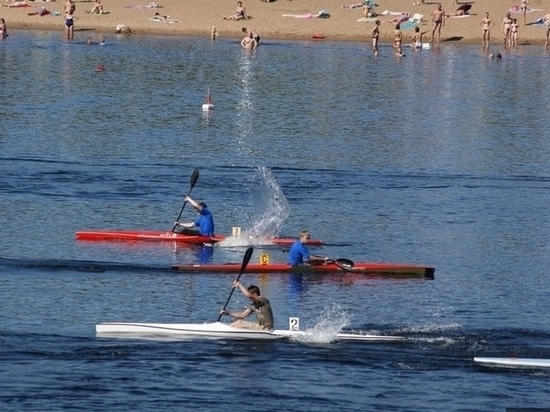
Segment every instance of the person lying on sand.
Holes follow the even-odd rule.
[[[455,12],[447,15],[447,17],[452,17],[465,16],[469,15],[469,12],[472,6],[473,5],[468,4],[464,4],[464,5],[459,6]]]
[[[547,14],[533,22],[529,23],[527,23],[527,25],[542,24],[547,25],[547,27],[550,23],[550,13],[548,14]]]
[[[157,12],[156,12],[153,18],[153,19],[158,20],[163,22],[167,22],[169,17],[170,16],[164,16]]]
[[[394,23],[395,23],[399,24],[409,20],[411,16],[411,13],[402,13],[402,14],[391,19],[385,20],[385,22]]]
[[[168,23],[179,23],[179,21],[174,19],[171,19],[169,15],[164,16],[157,12],[156,12],[154,16],[155,17],[150,18],[150,20],[159,22]]]
[[[361,3],[355,3],[348,5],[344,5],[340,7],[342,8],[348,8],[352,9],[361,8],[366,4],[363,2],[359,2]]]
[[[0,5],[3,7],[13,8],[16,7],[32,7],[32,6],[29,2],[25,0],[20,0],[22,1],[16,1],[10,4],[5,5],[5,4]]]
[[[31,16],[36,15],[43,16],[51,14],[51,12],[45,8],[43,7],[41,8],[37,8],[35,12],[29,12],[28,15]]]
[[[137,9],[144,8],[154,9],[158,8],[162,8],[164,7],[156,3],[153,2],[146,5],[128,5],[123,7],[128,9],[133,8],[139,8]]]

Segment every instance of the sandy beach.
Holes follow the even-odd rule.
[[[210,36],[212,27],[216,26],[219,38],[243,38],[242,27],[254,28],[264,41],[271,39],[294,39],[309,40],[316,36],[332,41],[371,41],[372,21],[358,22],[362,17],[362,8],[343,7],[354,3],[349,0],[280,0],[269,2],[257,0],[244,0],[243,4],[250,19],[238,21],[226,20],[222,16],[231,16],[236,10],[236,1],[202,0],[198,1],[180,0],[158,0],[158,8],[153,8],[147,0],[103,0],[105,14],[88,14],[95,4],[90,1],[76,0],[75,40],[84,40],[89,36],[96,37],[113,34],[118,25],[128,26],[135,35],[154,34],[193,36]],[[481,32],[480,21],[488,11],[494,25],[491,32],[492,44],[502,44],[502,20],[507,12],[517,5],[518,11],[512,14],[512,18],[517,18],[519,23],[519,44],[544,44],[546,30],[542,24],[522,24],[522,15],[519,11],[520,0],[513,2],[498,0],[478,0],[470,3],[472,7],[468,17],[448,17],[441,32],[441,41],[469,44],[481,42]],[[31,2],[32,7],[7,7],[12,1],[1,0],[0,17],[5,19],[8,31],[16,29],[49,29],[63,31],[64,25],[63,2]],[[388,21],[397,16],[383,12],[422,14],[421,31],[428,31],[423,40],[430,41],[432,24],[432,14],[438,3],[430,0],[421,5],[413,5],[412,0],[380,0],[375,10],[381,23],[380,41],[385,44],[391,41],[396,23]],[[532,23],[550,11],[550,0],[529,0],[530,11],[526,15],[526,23]],[[414,30],[414,24],[407,24],[403,29],[403,41],[408,44]],[[447,15],[454,13],[458,6],[448,1],[441,4]],[[169,22],[151,20],[156,12],[169,17]],[[28,14],[37,11],[43,7],[52,13],[44,16]],[[330,18],[312,17],[323,11],[329,12]]]

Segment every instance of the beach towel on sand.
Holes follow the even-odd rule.
[[[284,14],[281,16],[286,17],[290,17],[306,19],[313,18],[329,18],[330,14],[325,10],[322,10],[316,14],[313,14],[309,13],[300,15],[294,14]]]
[[[355,21],[360,22],[361,22],[372,23],[379,19],[375,17],[363,17]]]
[[[386,10],[379,14],[386,16],[387,15],[402,15],[406,13],[401,12],[395,12]]]
[[[163,8],[162,6],[156,3],[150,3],[146,5],[134,5],[124,6],[124,8],[128,8],[128,9],[132,8],[136,8],[138,9],[143,8],[150,9]]]
[[[406,21],[400,24],[400,29],[403,30],[407,30],[414,29],[416,26],[417,28],[418,23],[411,21]]]

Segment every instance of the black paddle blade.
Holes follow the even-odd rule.
[[[350,270],[354,267],[354,262],[348,259],[342,258],[338,259],[333,262],[339,267],[345,271]]]
[[[242,264],[240,273],[239,274],[236,280],[237,281],[238,281],[245,270],[251,258],[253,251],[253,247],[249,247],[245,253]],[[220,321],[222,317],[222,313],[226,308],[232,296],[233,292],[235,288],[233,287],[225,304],[217,319],[218,323]]]
[[[190,189],[192,189],[195,185],[199,177],[199,169],[196,168],[193,172],[190,179]]]
[[[253,251],[253,247],[249,247],[245,253],[242,264],[240,273],[238,279],[237,277],[237,281],[240,277],[240,276],[245,270],[251,258]]]
[[[189,196],[199,177],[199,171],[196,167],[193,172],[190,178],[190,188],[188,193],[187,196]],[[176,220],[178,223],[180,219],[184,209],[187,203],[185,200],[178,216]],[[177,226],[177,223],[172,227],[172,232],[174,232]]]

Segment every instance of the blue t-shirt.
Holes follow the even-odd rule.
[[[302,242],[298,240],[298,241],[294,242],[290,249],[289,254],[289,258],[288,263],[293,266],[305,264],[309,259],[310,255],[306,247]]]
[[[201,213],[199,217],[193,222],[196,227],[198,227],[199,234],[203,236],[214,236],[214,222],[213,217],[207,207],[203,207],[200,213]]]

